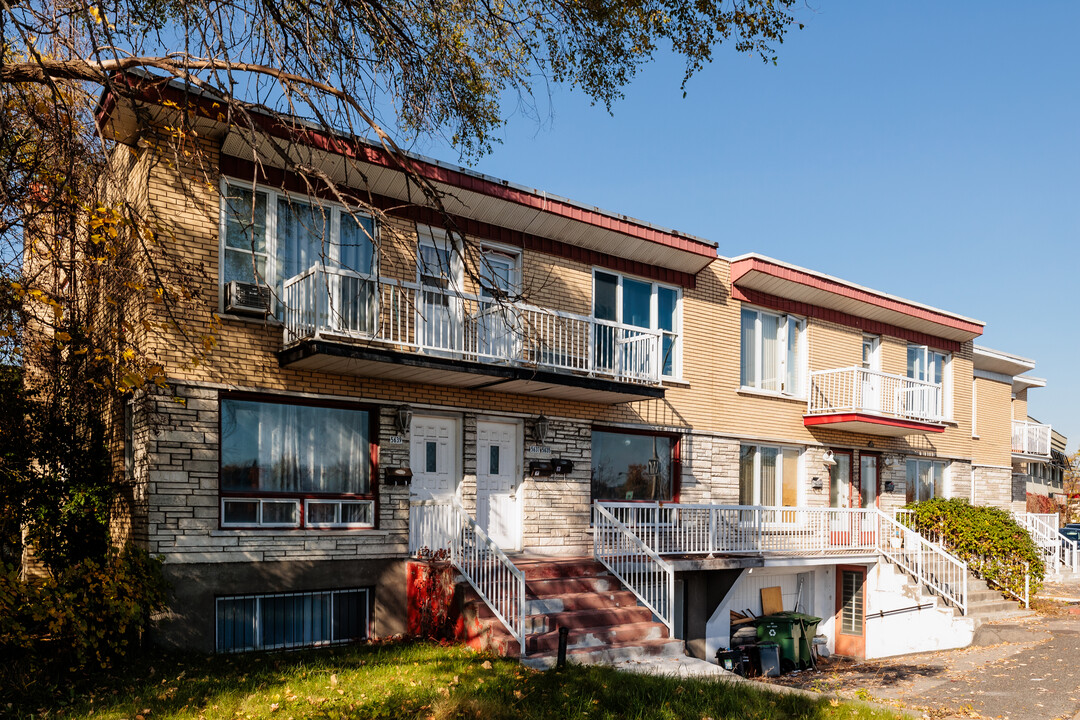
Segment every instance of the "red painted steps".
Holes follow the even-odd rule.
[[[526,577],[526,662],[532,666],[545,667],[555,663],[558,645],[558,628],[570,628],[568,639],[568,659],[575,662],[613,662],[657,655],[678,656],[685,654],[682,641],[670,639],[666,626],[653,620],[651,611],[637,604],[635,596],[627,590],[598,563],[591,558],[545,558],[525,557],[513,559]],[[518,656],[518,643],[466,583],[463,606],[467,645],[509,656]]]

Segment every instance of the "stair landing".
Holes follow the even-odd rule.
[[[525,573],[526,588],[525,627],[525,664],[540,668],[550,667],[556,663],[560,628],[568,628],[567,661],[586,664],[599,663],[607,664],[638,660],[649,657],[681,657],[685,654],[683,641],[670,638],[667,627],[654,619],[651,611],[637,603],[635,596],[591,557],[546,558],[531,556],[518,556],[510,559]],[[518,643],[468,585],[464,582],[463,611],[467,645],[509,656],[519,656]]]

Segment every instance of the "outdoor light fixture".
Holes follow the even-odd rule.
[[[550,420],[544,415],[542,414],[533,421],[533,427],[532,432],[533,438],[537,443],[542,444],[545,442],[550,428]]]
[[[397,429],[399,434],[403,435],[407,434],[410,427],[413,414],[411,406],[405,404],[397,407],[395,419]]]
[[[830,450],[826,450],[823,457],[823,464],[830,467],[838,465],[835,458],[834,453]]]

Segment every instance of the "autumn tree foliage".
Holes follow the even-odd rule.
[[[0,484],[9,483],[3,513],[24,528],[54,571],[102,544],[93,524],[102,525],[115,487],[117,421],[124,398],[167,384],[170,368],[138,341],[165,328],[182,340],[179,362],[197,364],[215,349],[216,316],[190,280],[207,269],[170,255],[161,239],[170,232],[132,202],[129,150],[102,134],[102,98],[128,98],[147,83],[178,82],[183,92],[213,98],[217,121],[252,132],[268,123],[303,133],[315,128],[339,138],[372,137],[410,178],[413,202],[442,213],[442,195],[415,172],[402,148],[433,137],[447,138],[468,162],[489,152],[510,111],[542,115],[551,84],[574,87],[611,112],[636,73],[659,52],[673,51],[685,60],[684,86],[721,45],[772,62],[787,32],[795,25],[794,0],[640,0],[612,2],[545,0],[428,0],[280,2],[276,0],[30,0],[0,4],[0,327],[4,365],[17,369],[21,382],[4,386],[26,404],[3,424],[3,445],[25,436],[34,459],[0,457]],[[165,135],[155,135],[152,149],[159,162],[181,164],[202,180],[220,177],[219,168],[193,139],[190,110],[175,103],[178,119]],[[274,163],[308,182],[311,195],[334,196],[342,190],[324,173],[278,143]],[[381,211],[365,201],[363,173],[354,168],[349,206],[378,217]],[[153,119],[143,114],[138,121],[148,131],[137,148],[148,149]],[[128,311],[142,303],[160,311],[141,315]],[[264,159],[252,146],[251,159],[258,169]],[[445,213],[449,235],[457,234],[452,218]]]

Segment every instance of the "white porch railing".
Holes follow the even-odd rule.
[[[285,281],[283,289],[285,347],[307,339],[332,338],[380,342],[407,351],[478,362],[517,365],[599,376],[636,384],[659,384],[663,370],[661,332],[589,317],[437,287],[361,275],[316,264],[304,272]]]
[[[876,552],[878,526],[874,510],[800,507],[780,508],[749,506],[603,502],[597,504],[626,526],[652,550],[662,555],[793,553],[820,553],[828,551]]]
[[[963,614],[967,614],[968,582],[968,566],[941,546],[925,538],[918,532],[880,511],[876,511],[880,523],[879,550],[883,555],[941,596],[946,601],[960,609]]]
[[[1062,560],[1062,538],[1058,531],[1059,517],[1057,513],[1014,513],[1014,517],[1019,524],[1027,530],[1035,543],[1042,551],[1048,574],[1055,574],[1059,573]]]
[[[604,504],[594,501],[594,558],[602,564],[669,628],[674,633],[674,568],[651,548],[629,527],[615,516]]]
[[[410,505],[409,532],[410,555],[425,547],[434,552],[445,548],[449,553],[449,558],[495,615],[517,640],[521,654],[525,656],[525,574],[514,565],[499,547],[464,509],[456,498],[446,500],[413,501]]]
[[[1013,420],[1012,425],[1012,452],[1018,454],[1046,457],[1051,457],[1051,426],[1032,422]]]
[[[876,414],[895,418],[931,422],[943,422],[942,389],[940,385],[858,367],[811,371],[808,405],[808,415],[818,415],[851,412]]]

